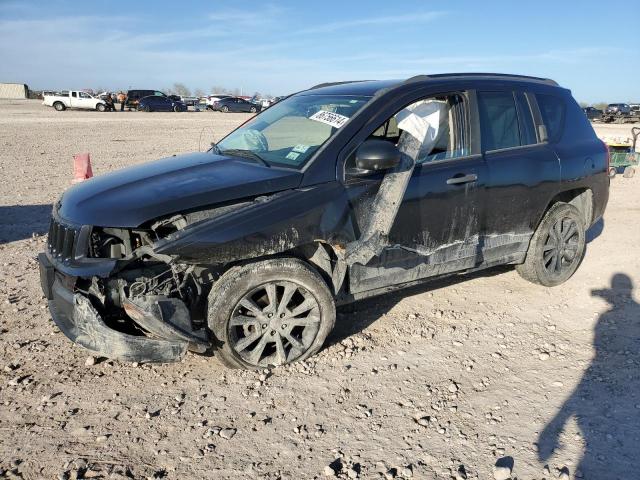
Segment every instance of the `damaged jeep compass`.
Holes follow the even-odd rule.
[[[46,252],[39,255],[41,282],[54,321],[70,339],[98,355],[140,362],[179,360],[188,351],[212,351],[229,367],[258,368],[304,360],[319,350],[335,323],[335,306],[446,275],[469,272],[501,264],[512,264],[526,280],[546,286],[557,286],[573,276],[585,253],[585,231],[602,216],[608,199],[608,153],[568,90],[547,79],[502,74],[446,74],[414,77],[403,81],[370,81],[323,84],[291,96],[249,120],[204,153],[176,156],[97,177],[68,189],[54,205]]]

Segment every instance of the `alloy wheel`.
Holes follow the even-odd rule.
[[[229,337],[231,349],[247,363],[257,366],[281,365],[295,361],[311,347],[318,333],[320,326],[320,309],[318,301],[310,291],[293,282],[287,281],[279,281],[263,284],[244,295],[235,308],[229,321]]]
[[[577,222],[570,218],[565,217],[557,220],[551,228],[543,248],[543,262],[545,270],[552,276],[560,276],[563,272],[572,267],[573,263],[577,260],[577,254],[579,247],[579,232]]]

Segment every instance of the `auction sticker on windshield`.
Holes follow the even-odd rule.
[[[332,112],[321,110],[314,114],[309,118],[316,121],[327,124],[335,128],[339,128],[346,123],[349,119],[349,117]]]

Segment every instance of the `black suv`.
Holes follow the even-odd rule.
[[[130,109],[137,109],[140,99],[150,96],[167,97],[167,95],[160,91],[145,89],[134,89],[132,90],[128,90],[126,98],[126,106]],[[180,100],[180,97],[177,97],[177,100]]]
[[[569,91],[546,79],[496,74],[452,74],[414,77],[404,81],[370,81],[323,84],[283,100],[239,127],[207,152],[173,157],[100,176],[71,187],[54,206],[46,253],[39,254],[42,284],[55,322],[69,338],[99,355],[134,361],[169,361],[181,358],[188,349],[200,353],[212,348],[227,366],[251,368],[279,365],[307,358],[319,350],[336,319],[335,306],[446,275],[511,263],[526,280],[549,287],[561,284],[572,276],[585,254],[585,231],[604,214],[609,188],[607,151]]]

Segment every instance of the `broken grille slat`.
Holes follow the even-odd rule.
[[[49,230],[48,242],[47,242],[49,251],[54,257],[62,259],[64,261],[70,260],[73,255],[75,245],[77,237],[78,231],[72,227],[63,225],[53,219],[52,219]]]

